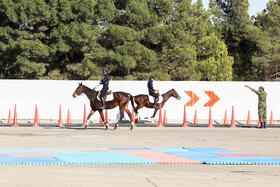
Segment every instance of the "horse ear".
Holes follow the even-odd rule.
[[[80,85],[82,85],[82,82],[79,82],[81,83],[77,83]]]

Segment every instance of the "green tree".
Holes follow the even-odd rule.
[[[254,63],[260,67],[260,71],[265,72],[265,80],[279,80],[280,72],[280,28],[280,0],[272,0],[268,2],[267,7],[264,11],[257,16],[255,20],[255,24],[258,28],[262,30],[262,33],[256,32],[260,34],[254,35],[254,36],[259,39],[258,47],[259,51],[254,57]]]
[[[101,67],[106,66],[110,69],[110,75],[115,79],[129,79],[140,80],[147,79],[151,74],[162,80],[232,80],[232,59],[228,53],[220,33],[221,29],[212,25],[213,19],[210,12],[204,9],[201,0],[194,3],[190,0],[159,0],[155,1],[145,0],[39,0],[1,0],[0,6],[0,78],[50,79],[100,79],[102,75],[100,71]]]
[[[95,18],[94,9],[96,2],[91,0],[70,1],[66,0],[52,0],[48,1],[40,0],[35,1],[27,0],[15,1],[17,0],[4,0],[0,2],[0,15],[1,19],[0,24],[0,45],[1,67],[0,71],[2,77],[9,78],[24,78],[31,79],[46,78],[49,76],[54,79],[69,78],[75,78],[86,77],[83,75],[75,77],[72,73],[73,68],[71,65],[79,63],[84,60],[85,56],[93,50],[97,39],[98,27]]]
[[[249,35],[253,33],[248,33],[254,29],[251,28],[252,24],[250,21],[250,17],[248,13],[249,4],[248,0],[215,0],[216,4],[219,8],[223,14],[222,18],[223,22],[223,29],[218,29],[222,31],[222,37],[228,48],[229,55],[234,57],[234,62],[233,66],[234,74],[234,80],[254,80],[253,65],[252,59],[255,52],[256,41],[251,41]],[[212,0],[211,2],[211,7],[215,7]]]

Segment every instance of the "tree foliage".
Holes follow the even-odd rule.
[[[241,80],[267,80],[270,74],[278,73],[279,68],[279,0],[270,2],[267,10],[252,19],[248,14],[248,0],[210,0],[210,10],[204,10],[202,0],[198,0],[194,3],[190,0],[41,0],[1,0],[0,5],[0,78],[43,79],[101,79],[100,69],[105,66],[109,68],[112,79],[131,80],[143,80],[152,75],[161,80],[203,80],[220,81]]]

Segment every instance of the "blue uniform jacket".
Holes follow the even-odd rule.
[[[147,85],[148,87],[149,92],[151,88],[152,91],[153,89],[153,81],[151,80],[149,80]]]
[[[103,88],[108,88],[109,90],[109,76],[107,73],[104,78],[101,82],[102,85],[103,83]]]

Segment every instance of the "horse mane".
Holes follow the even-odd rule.
[[[82,86],[86,88],[89,92],[92,92],[92,89],[91,89],[85,85],[82,84]],[[94,93],[98,91],[94,90]]]
[[[168,94],[172,91],[175,91],[173,88],[172,89],[163,94],[160,95],[164,96]]]

